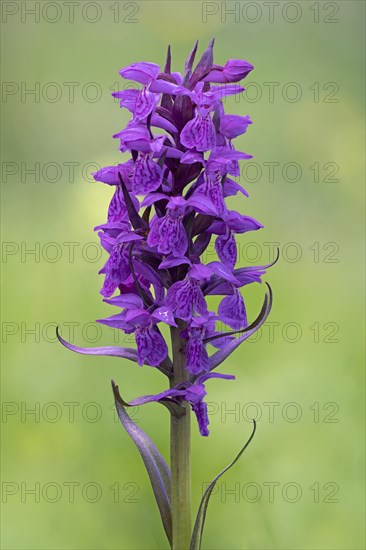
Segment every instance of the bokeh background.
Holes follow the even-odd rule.
[[[247,81],[247,95],[226,101],[227,111],[250,115],[254,123],[236,145],[255,156],[239,178],[251,196],[232,199],[231,206],[262,221],[266,229],[240,238],[240,265],[268,262],[279,245],[280,259],[264,278],[273,286],[275,301],[270,320],[258,338],[246,343],[228,359],[220,371],[237,375],[235,382],[213,381],[207,385],[211,417],[211,437],[201,438],[193,424],[193,502],[196,509],[205,484],[232,459],[251,431],[250,418],[258,418],[256,439],[236,467],[224,477],[210,503],[203,544],[206,549],[364,549],[364,468],[363,291],[364,33],[364,1],[309,2],[121,2],[108,0],[91,2],[2,2],[2,239],[2,272],[2,549],[163,549],[167,546],[146,473],[136,449],[114,417],[110,379],[116,379],[126,399],[163,390],[165,382],[157,371],[113,358],[76,356],[55,342],[54,327],[60,325],[63,336],[80,345],[114,344],[116,336],[110,329],[96,328],[95,320],[111,312],[98,295],[102,280],[97,273],[104,261],[93,226],[104,222],[111,189],[93,182],[90,173],[121,158],[112,134],[122,129],[128,118],[109,94],[127,84],[117,75],[120,68],[139,59],[164,64],[166,46],[171,43],[175,70],[180,70],[197,37],[203,50],[212,36],[216,36],[215,61],[222,64],[229,58],[247,58],[256,68]],[[133,412],[133,416],[168,457],[168,414],[155,404]],[[263,296],[264,286],[244,289],[250,317],[255,318]]]

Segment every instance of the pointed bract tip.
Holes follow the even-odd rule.
[[[273,292],[271,287],[268,282],[265,282],[266,286],[268,287],[269,295],[269,302],[272,306],[273,296]]]
[[[276,251],[277,249],[276,258],[274,260],[272,265],[275,265],[279,259],[280,255],[280,250],[278,246],[277,248]]]
[[[172,46],[168,45],[165,65],[164,70],[165,73],[170,74],[171,70],[171,47]]]
[[[118,386],[112,378],[111,383],[112,389],[114,396],[115,401],[119,401],[119,391]]]
[[[117,402],[123,407],[130,407],[131,405],[122,398],[119,390],[119,386],[117,385],[113,379],[111,380],[112,388],[115,400]]]

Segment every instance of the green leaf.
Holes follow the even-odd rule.
[[[136,445],[146,468],[160,513],[165,532],[170,544],[172,539],[172,529],[171,506],[170,496],[171,494],[171,484],[170,471],[164,459],[150,438],[134,423],[126,412],[123,400],[120,396],[118,387],[112,380],[112,386],[115,399],[115,405],[120,420],[123,426]]]
[[[217,482],[225,472],[229,470],[239,459],[249,445],[253,438],[256,430],[256,423],[253,418],[253,430],[251,435],[241,450],[232,462],[217,475],[208,486],[201,500],[196,519],[192,535],[190,546],[190,550],[200,550],[201,546],[203,532],[206,515],[210,497],[215,486]]]

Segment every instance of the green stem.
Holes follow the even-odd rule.
[[[170,443],[171,455],[171,488],[172,524],[173,537],[172,540],[172,550],[188,550],[190,545],[191,531],[191,486],[190,463],[190,406],[186,403],[186,413],[178,418],[171,414],[171,439]],[[180,332],[183,330],[184,326],[181,322],[177,328],[172,328],[171,332],[173,352],[173,356],[174,374],[171,382],[171,386],[175,386],[180,383],[187,381],[189,374],[185,368],[185,354],[181,352],[183,342],[180,337]]]

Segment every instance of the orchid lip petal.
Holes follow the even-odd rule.
[[[165,306],[163,306],[156,309],[151,316],[157,321],[159,322],[163,322],[171,326],[176,327],[177,327],[177,324],[174,318],[174,316],[171,310]]]
[[[122,189],[124,198],[126,205],[131,224],[135,229],[146,229],[148,225],[144,221],[139,215],[133,202],[130,195],[122,176],[119,171],[118,175]]]

